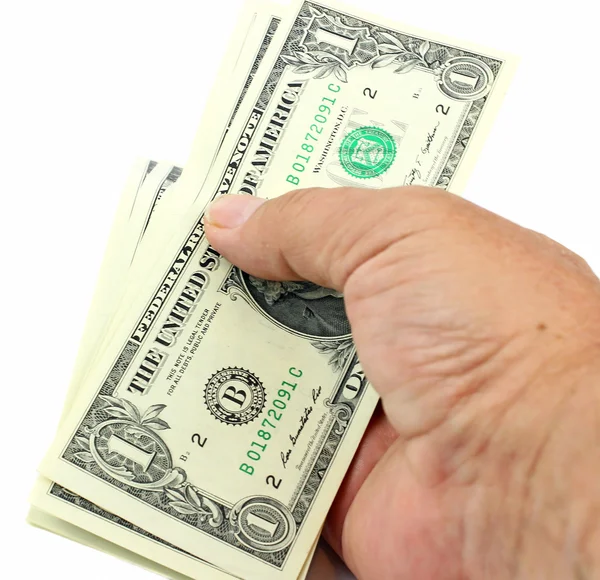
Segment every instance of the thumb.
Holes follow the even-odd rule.
[[[423,227],[428,212],[423,212],[423,201],[429,207],[433,198],[450,196],[444,192],[426,188],[406,187],[400,188],[373,190],[349,188],[297,190],[267,201],[256,197],[241,195],[228,195],[218,198],[209,208],[205,216],[205,232],[212,246],[234,264],[254,276],[272,280],[309,280],[322,286],[342,291],[350,275],[359,267],[394,243]]]

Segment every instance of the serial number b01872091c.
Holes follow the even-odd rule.
[[[300,178],[298,174],[303,173],[311,157],[310,153],[314,151],[315,145],[312,143],[318,143],[319,137],[323,132],[323,126],[329,119],[332,111],[331,107],[336,103],[337,98],[332,98],[323,96],[319,105],[318,110],[314,117],[315,122],[311,124],[303,142],[300,147],[303,152],[308,154],[300,154],[296,155],[295,161],[292,165],[292,169],[294,173],[290,173],[285,180],[295,186],[300,185]],[[337,84],[331,83],[328,86],[328,90],[333,93],[339,93],[341,90],[341,86]]]
[[[282,388],[278,389],[277,394],[279,398],[275,398],[272,402],[267,412],[268,417],[264,419],[261,424],[262,428],[257,430],[256,437],[264,442],[251,441],[250,448],[246,453],[247,457],[254,462],[260,461],[262,453],[266,452],[268,446],[267,442],[272,438],[272,431],[276,429],[279,421],[280,421],[287,406],[286,401],[291,401],[292,393],[298,386],[297,382],[292,383],[284,379],[281,384]],[[253,475],[255,470],[254,464],[242,463],[239,468],[239,470],[249,475]],[[291,367],[288,372],[292,377],[299,378],[304,374],[301,369]]]

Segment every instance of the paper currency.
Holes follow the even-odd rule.
[[[152,536],[64,488],[55,485],[44,477],[40,477],[32,495],[33,507],[28,519],[31,523],[130,561],[153,571],[172,578],[199,577],[207,579],[223,579],[229,576],[199,559],[169,547],[165,548],[160,539]],[[108,245],[108,249],[118,247],[119,254],[125,263],[133,260],[147,226],[147,220],[151,218],[181,173],[181,169],[168,164],[151,162],[139,162],[133,169],[122,199]],[[79,358],[82,364],[89,360],[93,348],[89,341],[95,336],[91,333],[83,337]],[[129,545],[135,546],[135,552],[123,548],[118,541],[123,535],[129,538]],[[107,259],[102,271],[113,278],[111,283],[118,284]],[[71,392],[65,404],[66,411],[75,393]],[[105,302],[102,309],[105,314],[110,313],[110,308]],[[308,558],[302,577],[306,575],[310,562]],[[101,273],[98,284],[107,285]],[[107,250],[107,257],[114,254]],[[132,186],[139,183],[137,190]]]
[[[171,546],[165,547],[159,538],[153,536],[106,511],[96,505],[40,476],[31,496],[33,507],[28,517],[31,523],[132,562],[158,573],[174,578],[197,577],[214,580],[225,579],[229,577],[207,563],[186,553],[178,551]],[[159,203],[166,195],[181,173],[181,169],[165,163],[148,162],[137,164],[133,169],[120,205],[131,218],[125,223],[119,211],[108,244],[109,248],[118,246],[121,257],[133,260],[147,225],[147,219],[154,215]],[[94,335],[90,334],[83,337],[79,358],[89,360],[92,349],[88,342]],[[141,183],[134,197],[129,190],[132,184],[138,182],[137,176],[141,177]],[[128,537],[128,543],[135,551],[123,549],[121,537]],[[76,393],[72,392],[65,403],[65,410],[68,410],[70,401]],[[129,208],[129,201],[133,197],[133,207]],[[103,268],[103,272],[112,272],[111,268]],[[110,310],[105,302],[104,311]],[[307,560],[305,575],[310,564]]]
[[[208,201],[227,192],[272,197],[295,187],[348,185],[374,188],[401,184],[424,184],[460,191],[509,82],[515,62],[511,57],[332,5],[298,1],[281,19],[261,54],[258,68],[236,82],[243,99],[229,99],[219,135],[220,152],[206,168],[205,131],[199,131],[188,165],[176,187],[178,202],[163,204],[182,225],[161,256],[142,251],[134,271],[150,273],[143,283],[128,283],[102,351],[79,384],[73,406],[43,464],[41,472],[97,508],[160,540],[165,551],[161,564],[178,571],[177,554],[240,578],[293,578],[303,574],[328,509],[367,424],[377,399],[359,365],[340,293],[306,283],[277,283],[256,279],[231,266],[208,245],[203,235],[202,212]],[[117,542],[124,548],[145,555],[130,532]],[[151,228],[162,220],[160,208],[146,229],[149,247],[157,247]]]
[[[30,523],[129,560],[164,575],[175,578],[184,577],[175,570],[193,577],[212,578],[229,577],[190,555],[170,549],[166,553],[161,541],[82,498],[40,476],[32,495],[33,507],[28,518]],[[181,174],[181,169],[172,165],[150,161],[138,163],[134,168],[124,192],[106,252],[106,257],[98,283],[98,297],[103,303],[101,308],[94,301],[88,318],[87,329],[82,340],[72,383],[65,405],[65,412],[69,410],[82,370],[90,366],[91,354],[99,347],[94,338],[101,335],[99,320],[106,322],[111,316],[109,301],[115,308],[118,301],[118,293],[128,269],[142,250],[151,223],[157,221],[157,206],[168,199],[169,212],[173,212],[172,196],[164,197],[167,191]],[[250,6],[240,19],[235,36],[241,37],[246,27],[254,26],[254,35],[248,35],[240,45],[256,55],[249,68],[244,59],[234,58],[239,46],[231,47],[222,67],[225,71],[235,62],[235,69],[246,66],[250,79],[269,39],[268,34],[273,30],[272,21],[278,22],[277,16],[270,15],[279,7],[260,4],[268,9],[260,17],[251,11],[259,6]],[[124,549],[114,541],[124,534],[136,548],[136,552]],[[257,33],[262,32],[265,38],[252,50]],[[214,98],[207,108],[208,116],[215,110]],[[305,577],[310,563],[309,558],[300,577]],[[249,85],[247,80],[240,92],[239,101]],[[223,139],[214,139],[213,144],[217,149]],[[261,26],[261,19],[270,20],[266,26]],[[112,292],[100,293],[103,288],[110,288]],[[204,152],[210,152],[205,139]],[[168,561],[170,569],[159,564]],[[144,558],[143,554],[151,555],[152,559]]]

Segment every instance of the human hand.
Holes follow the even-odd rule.
[[[375,191],[343,188],[296,191],[267,202],[247,196],[225,196],[212,205],[204,223],[210,243],[229,260],[254,276],[275,280],[307,280],[344,293],[346,309],[359,357],[368,378],[381,396],[384,413],[376,412],[331,511],[324,535],[360,579],[553,578],[587,578],[600,573],[597,563],[600,540],[600,464],[597,451],[600,437],[600,282],[580,258],[543,236],[520,227],[451,194],[436,189],[398,188]]]

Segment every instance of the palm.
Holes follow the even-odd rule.
[[[329,515],[326,538],[360,578],[386,579],[409,578],[458,578],[461,563],[460,528],[460,508],[456,501],[452,502],[450,498],[464,496],[459,489],[443,489],[424,485],[412,471],[405,455],[405,448],[380,410],[373,420]],[[344,542],[341,546],[342,530]]]

